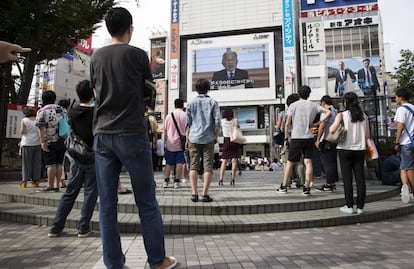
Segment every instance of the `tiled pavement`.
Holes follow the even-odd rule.
[[[247,233],[189,234],[166,235],[166,254],[175,256],[179,261],[179,268],[323,268],[414,268],[414,248],[413,238],[414,225],[413,214],[401,218],[378,222],[345,226]],[[75,229],[65,229],[65,234],[59,238],[47,238],[48,227],[0,221],[0,268],[52,268],[105,269],[101,258],[102,250],[98,232],[88,238],[77,238]],[[281,179],[280,174],[268,172],[246,172],[239,178],[237,188],[231,189],[228,185],[221,189],[215,186],[216,182],[212,185],[212,196],[217,198],[228,197],[235,199],[240,195],[248,197],[252,192],[246,190],[265,185],[275,188]],[[129,233],[122,235],[122,243],[127,260],[125,268],[145,268],[146,258],[141,236]],[[162,203],[168,201],[176,190],[171,189],[157,191]],[[180,192],[187,197],[189,189],[187,185]],[[132,195],[121,196],[122,201],[132,200]],[[16,182],[13,187],[8,184],[2,184],[3,189],[14,189]],[[126,175],[121,178],[125,185],[130,186]],[[162,175],[156,174],[158,186],[162,181]]]
[[[414,214],[400,218],[386,221],[357,225],[317,228],[236,234],[188,235],[166,235],[166,250],[168,254],[176,257],[179,261],[178,268],[205,269],[249,269],[258,268],[262,269],[279,268],[317,268],[346,269],[357,268],[366,269],[397,268],[412,269],[414,262]],[[87,269],[105,269],[101,258],[102,250],[98,233],[88,238],[77,238],[75,230],[67,230],[61,238],[47,238],[47,227],[13,223],[0,221],[0,269],[54,268]],[[146,259],[141,236],[130,234],[122,234],[122,242],[126,257],[126,268],[135,269],[145,268],[144,264]]]

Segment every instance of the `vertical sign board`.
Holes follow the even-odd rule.
[[[171,34],[170,57],[170,90],[178,90],[179,86],[179,64],[178,60],[179,56],[179,0],[171,0],[171,31],[170,36]]]
[[[304,24],[303,23],[305,36],[304,41],[304,50],[309,52],[312,51],[323,51],[324,49],[325,44],[324,39],[324,30],[322,22],[309,22]]]
[[[8,104],[7,120],[6,131],[6,138],[19,138],[21,137],[20,132],[20,123],[24,116],[22,112],[25,106],[21,105],[12,104]]]
[[[166,38],[164,37],[162,38],[157,38],[151,39],[151,52],[150,50],[151,59],[150,66],[152,75],[154,79],[160,79],[165,78],[166,56],[165,58],[166,52]]]
[[[292,85],[292,76],[295,72],[296,61],[295,50],[295,35],[294,30],[295,24],[294,26],[293,9],[293,0],[282,0],[283,18],[283,45],[284,49],[283,53],[284,61],[285,88],[286,90],[288,85]]]

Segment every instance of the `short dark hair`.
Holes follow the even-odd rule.
[[[111,36],[119,36],[124,34],[129,28],[132,24],[132,16],[128,10],[124,8],[120,7],[116,7],[111,9],[107,12],[107,13],[105,17],[105,21],[107,29]]]
[[[365,60],[364,58],[362,62],[368,61],[370,64],[370,59],[369,58],[365,58]]]
[[[321,98],[321,102],[323,102],[327,104],[328,105],[333,105],[333,102],[330,96],[328,95],[326,95]]]
[[[58,105],[66,109],[68,109],[68,108],[70,104],[69,100],[65,99],[62,99],[58,101]]]
[[[43,106],[46,105],[50,104],[54,104],[56,100],[56,93],[54,91],[48,90],[44,92],[43,91],[42,98],[42,102]]]
[[[300,98],[304,99],[308,99],[311,92],[311,88],[309,86],[305,85],[304,85],[298,89],[298,93],[300,97]]]
[[[175,108],[184,108],[184,101],[182,99],[176,98],[174,102]]]
[[[401,98],[406,101],[409,101],[411,97],[410,90],[409,90],[406,88],[400,88],[395,91],[395,95]]]
[[[290,95],[287,98],[286,102],[287,106],[289,106],[293,103],[299,100],[300,98],[298,94],[296,93],[294,93]]]
[[[89,80],[81,80],[76,86],[76,91],[79,98],[79,100],[81,103],[85,103],[90,101],[94,95],[93,89],[94,88],[90,87],[90,83]]]
[[[196,90],[199,94],[205,94],[209,91],[210,87],[210,82],[206,79],[198,79],[195,86]]]

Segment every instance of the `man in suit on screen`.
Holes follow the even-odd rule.
[[[236,52],[231,50],[232,49],[228,48],[222,57],[222,64],[224,67],[224,69],[216,72],[214,72],[211,83],[211,89],[239,88],[253,88],[253,80],[249,79],[248,71],[237,68],[238,61],[238,57]]]

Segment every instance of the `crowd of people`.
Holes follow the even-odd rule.
[[[150,267],[158,269],[175,268],[178,260],[165,254],[163,222],[156,196],[154,170],[162,168],[163,156],[166,160],[163,187],[169,187],[171,173],[174,173],[174,188],[179,188],[188,171],[191,188],[191,202],[213,202],[209,189],[217,156],[216,147],[219,135],[223,136],[220,171],[218,181],[219,187],[228,183],[224,181],[228,160],[231,164],[230,185],[235,186],[240,156],[240,144],[231,141],[231,129],[240,127],[233,110],[226,108],[221,116],[219,103],[208,95],[212,83],[205,79],[197,79],[195,87],[198,94],[194,99],[189,101],[184,111],[184,101],[176,98],[174,111],[167,115],[164,124],[164,137],[157,133],[157,122],[149,114],[144,102],[144,79],[152,80],[150,63],[144,51],[129,45],[133,31],[131,14],[124,8],[117,7],[110,10],[105,17],[106,26],[112,38],[112,45],[99,49],[92,55],[90,80],[81,81],[75,88],[81,104],[71,107],[56,103],[56,94],[52,91],[45,91],[42,95],[42,106],[38,111],[28,108],[24,110],[24,117],[21,122],[22,180],[19,187],[26,188],[29,180],[33,187],[38,187],[42,177],[42,167],[46,168],[47,186],[42,190],[46,192],[59,192],[61,187],[66,187],[58,206],[53,223],[48,233],[48,237],[57,237],[62,233],[66,220],[82,187],[84,188],[84,200],[78,227],[78,237],[86,237],[91,232],[90,222],[99,195],[99,216],[100,234],[103,246],[103,259],[107,268],[122,268],[125,263],[125,256],[122,251],[117,214],[119,193],[132,193],[138,208],[142,233]],[[301,86],[297,93],[287,97],[287,112],[281,113],[276,125],[276,130],[284,135],[280,160],[275,159],[268,165],[271,171],[283,170],[283,181],[276,193],[287,195],[294,179],[305,197],[310,195],[314,177],[314,165],[313,158],[315,150],[320,151],[326,182],[316,191],[335,191],[338,180],[338,158],[344,186],[345,205],[340,208],[341,212],[348,214],[364,214],[366,191],[364,167],[367,141],[370,137],[368,117],[360,106],[358,96],[352,92],[344,93],[342,99],[343,112],[336,109],[330,96],[322,96],[320,105],[308,100],[312,89],[307,86]],[[399,174],[402,184],[401,197],[404,204],[413,199],[414,181],[414,143],[410,134],[414,133],[414,107],[410,102],[410,90],[400,88],[396,93],[396,100],[399,105],[395,119],[398,124],[394,151],[399,153]],[[94,152],[93,162],[66,155],[65,138],[59,134],[60,122],[68,117],[71,129]],[[368,59],[365,59],[363,72],[357,74],[361,81],[361,88],[370,91],[377,89]],[[0,42],[0,61],[16,60],[14,52],[19,51],[21,46]],[[132,192],[121,185],[119,179],[122,167],[126,169],[131,177]],[[348,133],[343,140],[336,142],[329,141],[326,137],[342,126]],[[229,50],[223,56],[223,65],[237,65],[237,54]],[[70,167],[67,185],[63,180],[65,155],[69,157]],[[353,178],[356,183],[356,206],[353,197]],[[340,75],[338,81],[348,75],[341,63],[340,68],[345,71]],[[199,175],[202,175],[202,191],[198,191]],[[235,73],[224,74],[231,77],[243,71],[236,69]],[[212,80],[221,80],[218,72]],[[395,167],[395,158],[389,161]],[[312,134],[312,128],[317,128],[317,132]]]

